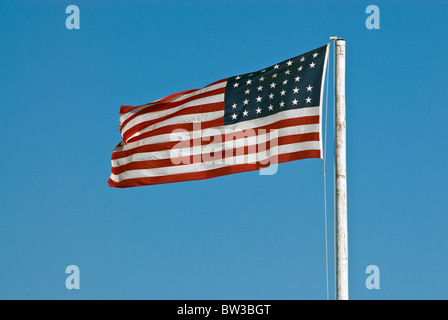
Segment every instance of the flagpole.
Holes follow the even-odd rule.
[[[337,214],[336,218],[337,222],[336,230],[337,234],[336,238],[337,246],[337,300],[348,300],[348,239],[347,216],[347,193],[346,170],[346,116],[345,93],[345,56],[346,42],[342,39],[337,39],[335,43],[336,51],[335,89],[336,111],[336,144],[335,148],[336,160],[336,198]]]

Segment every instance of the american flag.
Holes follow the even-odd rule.
[[[114,148],[112,156],[112,172],[108,182],[110,186],[120,188],[203,179],[236,173],[255,170],[279,163],[308,158],[322,158],[321,119],[323,88],[328,50],[328,44],[309,52],[276,64],[259,71],[240,75],[217,81],[200,89],[189,90],[173,94],[157,101],[139,106],[122,106],[120,112],[120,130],[123,140]]]

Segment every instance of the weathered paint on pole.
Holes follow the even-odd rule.
[[[347,186],[346,163],[346,116],[345,93],[345,59],[346,42],[342,40],[336,40],[336,69],[335,74],[336,78],[335,85],[336,111],[336,145],[335,149],[336,157],[336,172],[337,228],[337,234],[336,238],[337,244],[337,300],[348,300],[348,239],[347,216]]]

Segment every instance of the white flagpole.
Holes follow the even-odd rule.
[[[347,209],[347,192],[346,159],[346,116],[345,93],[345,56],[346,42],[342,39],[337,39],[335,43],[336,51],[335,89],[336,107],[336,144],[335,148],[336,158],[336,175],[337,229],[337,234],[336,238],[337,246],[337,300],[348,300],[348,248]]]

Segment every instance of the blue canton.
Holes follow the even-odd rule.
[[[327,46],[325,45],[317,49],[259,71],[229,78],[226,86],[225,97],[225,106],[224,125],[232,124],[247,120],[251,120],[271,115],[286,110],[318,106],[320,105],[322,79],[325,61]]]

